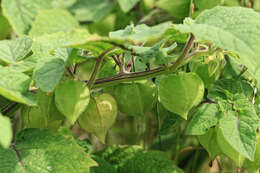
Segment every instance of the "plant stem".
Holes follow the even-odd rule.
[[[113,48],[111,48],[105,51],[100,55],[99,56],[97,60],[93,71],[89,81],[88,81],[87,85],[89,88],[90,89],[91,89],[95,81],[99,71],[101,67],[103,61],[105,57],[105,55],[115,48],[114,46]]]
[[[164,66],[159,67],[148,71],[140,72],[127,73],[115,75],[107,78],[97,79],[94,84],[93,87],[94,88],[99,88],[113,85],[124,82],[129,82],[139,80],[156,77],[156,76],[164,74],[167,74],[176,71],[181,64],[182,64],[190,50],[193,44],[195,38],[193,34],[191,34],[189,39],[184,48],[182,53],[176,61],[170,67]]]

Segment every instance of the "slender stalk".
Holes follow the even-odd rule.
[[[182,53],[176,61],[170,67],[164,66],[159,67],[148,71],[141,72],[125,73],[112,76],[107,78],[97,79],[94,84],[93,87],[94,88],[99,88],[107,86],[109,86],[124,82],[129,82],[139,80],[156,77],[156,76],[164,74],[167,74],[176,71],[179,67],[184,61],[192,46],[195,38],[193,34],[191,34],[189,39],[184,48]]]
[[[90,89],[91,89],[95,81],[99,71],[101,67],[101,66],[106,54],[110,52],[110,51],[114,49],[114,48],[115,47],[111,48],[105,51],[100,55],[99,56],[97,60],[93,71],[89,81],[88,81],[87,85],[89,88]]]

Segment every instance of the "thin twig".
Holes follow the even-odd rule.
[[[101,66],[104,58],[106,57],[104,56],[116,47],[112,47],[114,48],[111,48],[105,51],[100,55],[99,56],[97,60],[93,71],[89,81],[88,81],[87,85],[89,88],[90,89],[91,89],[96,79],[96,75],[97,76]]]
[[[11,144],[11,148],[15,151],[19,161],[24,170],[25,173],[28,171],[26,170],[24,162],[23,163],[22,158],[20,154],[15,145],[16,144]]]

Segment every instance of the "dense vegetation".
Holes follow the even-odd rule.
[[[260,70],[260,0],[1,0],[0,13],[0,173],[185,173],[241,172],[256,173],[260,171],[260,135],[259,131],[260,99]]]

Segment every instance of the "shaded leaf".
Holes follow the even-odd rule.
[[[223,49],[226,49],[238,54],[240,57],[240,62],[245,65],[248,69],[256,78],[258,81],[260,78],[260,71],[259,69],[260,63],[259,59],[260,49],[257,48],[260,43],[260,14],[251,9],[247,8],[237,7],[215,7],[215,8],[201,13],[194,22],[188,22],[183,25],[175,25],[176,28],[183,32],[193,32],[197,40],[208,41],[213,43],[217,46]]]
[[[43,35],[44,34],[50,34],[62,31],[66,33],[67,32],[68,33],[72,31],[73,29],[78,28],[79,28],[79,25],[77,21],[68,11],[61,9],[51,9],[49,10],[40,10],[37,15],[33,23],[32,22],[32,27],[29,34],[34,37]],[[50,19],[50,15],[53,19],[51,21]]]
[[[45,1],[39,0],[18,0],[20,1],[14,0],[3,0],[2,3],[3,10],[3,14],[6,16],[10,23],[16,34],[21,35],[27,34],[33,21],[38,10],[43,9],[47,9],[51,8],[51,1],[53,0],[43,0]]]
[[[28,76],[24,74],[13,70],[8,68],[0,67],[0,75],[2,76],[0,82],[0,95],[1,95],[13,101],[29,105],[34,106],[32,105],[36,105],[36,96],[33,94],[29,92],[29,87],[32,80]]]
[[[4,40],[0,41],[0,59],[9,64],[13,64],[21,60],[31,51],[32,43],[32,39],[28,37],[21,37],[23,38],[19,38],[12,40]]]
[[[97,22],[99,21],[109,13],[112,9],[114,5],[113,1],[111,0],[78,0],[69,10],[74,14],[75,14],[76,19],[80,21],[92,21]],[[96,10],[93,10],[94,9]]]
[[[41,89],[46,92],[51,92],[53,91],[60,80],[65,70],[66,62],[62,59],[59,57],[51,55],[45,55],[47,56],[42,55],[38,61],[33,73],[33,80],[35,80],[37,86]]]
[[[118,2],[121,9],[125,12],[127,12],[131,10],[140,0],[117,0],[117,2]]]
[[[186,134],[191,135],[202,135],[206,133],[210,130],[210,128],[216,125],[217,125],[219,118],[219,111],[218,106],[219,105],[215,104],[206,103],[204,104],[198,108],[198,110],[194,115],[194,116],[190,122],[189,123],[186,130]]]

